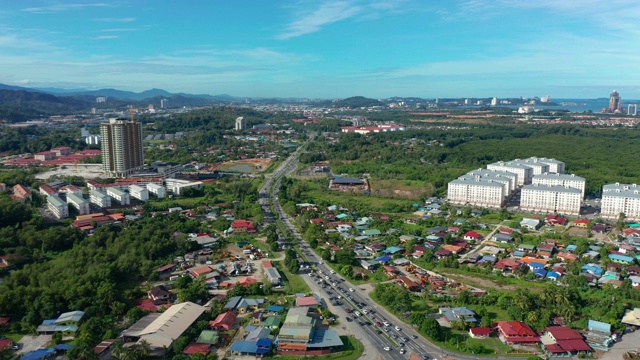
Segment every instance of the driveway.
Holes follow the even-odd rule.
[[[49,343],[50,343],[52,339],[52,335],[46,335],[30,336],[26,335],[18,342],[20,345],[20,349],[15,353],[21,355],[29,352],[37,350],[41,348],[46,348]]]
[[[603,360],[619,360],[623,358],[623,354],[627,352],[632,350],[636,350],[640,349],[640,331],[635,331],[630,333],[626,333],[619,342],[615,343],[613,347],[605,354],[599,359]]]

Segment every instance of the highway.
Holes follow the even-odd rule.
[[[451,354],[425,339],[410,326],[402,322],[384,308],[373,301],[364,290],[344,279],[330,268],[299,234],[288,216],[284,212],[278,200],[278,193],[282,177],[288,175],[296,169],[298,162],[297,158],[303,149],[304,145],[298,148],[273,174],[267,181],[261,191],[260,202],[265,212],[265,221],[269,222],[274,221],[273,215],[280,219],[298,242],[304,257],[311,267],[315,269],[315,275],[303,274],[302,277],[312,290],[328,299],[339,296],[338,300],[343,305],[336,306],[328,304],[330,311],[337,315],[341,326],[345,326],[349,333],[361,340],[365,346],[365,359],[376,359],[381,358],[399,360],[408,359],[412,352],[421,355],[423,359],[454,359],[471,360],[479,358],[466,354]],[[376,326],[377,322],[381,323],[388,322],[388,326]],[[347,313],[346,308],[354,309],[352,313]],[[361,316],[357,317],[353,314],[357,310]],[[309,142],[313,140],[315,134],[311,134]],[[271,206],[275,210],[276,214],[271,214]],[[347,317],[354,321],[346,321]],[[499,357],[504,360],[509,357]],[[405,350],[403,355],[401,349]]]

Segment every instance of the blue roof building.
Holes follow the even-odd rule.
[[[634,258],[617,254],[610,254],[608,255],[609,259],[610,259],[615,262],[625,264],[629,264],[633,263],[634,259]]]
[[[396,246],[392,246],[384,250],[383,253],[388,254],[394,254],[405,250],[404,248]]]
[[[284,310],[285,308],[284,306],[276,305],[270,305],[267,307],[267,311],[270,312],[278,313]]]
[[[575,252],[577,248],[577,245],[571,244],[572,245],[567,245],[566,247],[566,251],[571,252]]]
[[[392,257],[388,255],[382,255],[374,260],[382,263],[386,263],[393,259],[392,258]]]
[[[532,271],[535,276],[540,278],[544,278],[547,274],[547,272],[546,270],[541,268],[542,269],[536,269]]]
[[[603,272],[603,270],[600,266],[593,264],[586,264],[588,265],[584,265],[581,269],[583,271],[591,274],[597,276],[601,276]]]

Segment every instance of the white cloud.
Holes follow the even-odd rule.
[[[104,3],[78,3],[74,4],[58,4],[50,6],[43,7],[39,7],[23,8],[22,11],[26,12],[43,14],[44,13],[54,13],[66,11],[83,9],[87,8],[106,7],[114,6],[112,4]]]
[[[312,11],[303,13],[300,17],[287,25],[283,33],[277,36],[278,39],[287,39],[319,31],[325,25],[347,19],[361,12],[363,7],[352,4],[347,1],[330,1],[322,4]]]
[[[115,39],[119,38],[119,36],[113,35],[104,35],[102,36],[98,36],[90,38],[92,40],[106,40]]]
[[[96,18],[92,19],[93,21],[100,22],[132,22],[136,21],[136,18],[131,17],[127,17],[125,18]]]

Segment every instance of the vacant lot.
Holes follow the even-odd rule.
[[[231,161],[220,163],[213,166],[213,170],[219,170],[228,171],[249,173],[254,172],[261,172],[267,169],[272,160],[268,158],[255,158],[251,159],[247,159]]]

